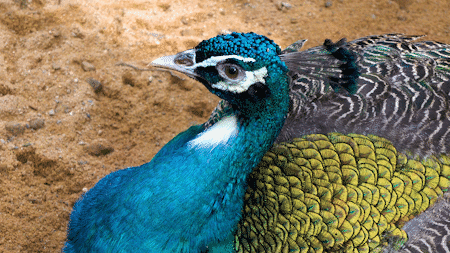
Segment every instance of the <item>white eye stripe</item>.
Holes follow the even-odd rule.
[[[195,65],[197,67],[203,67],[216,66],[217,63],[228,59],[234,59],[239,60],[245,62],[255,62],[256,60],[252,58],[245,58],[241,56],[233,55],[226,55],[224,56],[214,56]]]
[[[223,56],[214,56],[207,59],[199,63],[195,63],[194,65],[190,66],[184,66],[185,69],[193,70],[197,68],[198,67],[205,67],[216,66],[218,62],[221,62],[228,59],[234,59],[239,60],[245,62],[255,62],[256,60],[252,58],[246,58],[241,56],[235,55],[227,55]]]

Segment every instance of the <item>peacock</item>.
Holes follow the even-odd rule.
[[[406,250],[449,250],[450,218],[446,209],[449,205],[447,197],[432,209],[440,216],[426,219],[427,212],[406,223],[414,216],[431,207],[450,187],[450,159],[448,155],[450,116],[448,106],[450,87],[450,45],[426,41],[413,42],[420,37],[392,34],[365,37],[351,42],[326,40],[322,46],[300,51],[306,40],[298,41],[284,50],[267,37],[253,33],[230,33],[200,42],[194,49],[153,60],[153,66],[180,72],[200,82],[212,93],[223,99],[204,124],[193,126],[178,135],[163,147],[150,162],[111,173],[102,179],[76,202],[70,217],[67,240],[62,252],[377,252],[387,245]],[[404,242],[417,235],[421,238]],[[418,225],[422,232],[413,232]],[[425,236],[423,231],[433,231]]]

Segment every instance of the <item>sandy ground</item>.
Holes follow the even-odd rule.
[[[227,31],[254,32],[266,35],[283,47],[300,39],[309,39],[307,47],[316,46],[328,38],[335,40],[345,37],[352,39],[368,35],[387,33],[425,34],[430,39],[450,43],[450,2],[446,0],[378,0],[284,1],[215,1],[193,0],[186,1],[148,0],[103,1],[99,0],[0,0],[0,252],[59,252],[65,240],[67,223],[72,206],[81,194],[110,172],[149,161],[161,147],[178,133],[193,124],[201,123],[206,119],[218,100],[199,84],[185,78],[181,79],[166,72],[151,71],[141,72],[117,64],[123,61],[145,67],[153,58],[189,49],[202,40]]]

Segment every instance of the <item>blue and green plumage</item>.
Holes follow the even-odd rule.
[[[193,127],[175,137],[148,164],[115,172],[105,177],[76,203],[71,218],[65,252],[99,251],[104,252],[193,252],[218,251],[223,245],[230,252],[232,243],[238,252],[309,252],[360,252],[381,247],[385,238],[407,238],[400,228],[402,222],[431,205],[433,200],[424,201],[424,195],[436,197],[448,188],[448,168],[445,155],[450,141],[447,137],[449,121],[447,102],[450,90],[448,60],[450,53],[448,45],[432,42],[412,42],[416,37],[397,35],[372,36],[349,42],[342,40],[337,43],[325,42],[323,46],[299,52],[304,40],[283,51],[272,41],[261,35],[232,33],[201,42],[196,48],[154,61],[155,65],[179,71],[201,82],[213,93],[224,99],[205,124]],[[346,134],[311,135],[295,140],[305,134],[328,133],[336,131]],[[375,227],[368,208],[380,216]],[[426,203],[412,208],[410,202],[420,198]],[[277,145],[262,158],[274,142],[291,142]],[[395,151],[410,152],[409,158]],[[389,138],[391,142],[368,134]],[[418,156],[422,160],[415,162],[412,156]],[[391,232],[385,237],[381,230]],[[450,226],[443,220],[438,220],[445,226]],[[423,159],[433,155],[438,158]]]
[[[147,164],[114,172],[102,179],[75,204],[69,225],[68,239],[64,252],[116,252],[117,248],[125,252],[198,252],[206,250],[206,246],[226,238],[234,229],[240,218],[247,176],[270,147],[277,136],[283,124],[289,106],[288,91],[287,69],[277,56],[279,48],[271,41],[255,34],[245,34],[233,37],[229,42],[219,41],[211,41],[214,45],[213,52],[221,57],[235,51],[229,51],[235,44],[259,41],[267,41],[266,46],[261,46],[257,49],[247,48],[237,56],[231,55],[227,59],[221,58],[226,69],[230,61],[251,73],[261,69],[278,75],[264,76],[261,80],[265,84],[258,84],[255,90],[272,90],[261,99],[255,94],[235,93],[226,90],[227,85],[240,85],[224,76],[208,75],[202,72],[218,62],[207,63],[211,58],[210,42],[204,50],[197,48],[204,55],[197,59],[191,58],[196,64],[203,64],[187,74],[201,80],[212,92],[229,101],[233,106],[229,114],[207,128],[203,125],[193,126],[173,139]],[[239,96],[254,98],[252,103],[237,98]],[[223,86],[216,88],[211,86],[221,81]],[[266,54],[258,56],[260,50],[264,50]]]

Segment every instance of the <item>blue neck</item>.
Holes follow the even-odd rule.
[[[281,128],[288,110],[287,84],[272,100],[262,102],[254,110],[245,108],[245,116],[240,109],[233,109],[231,113],[206,129],[203,125],[193,126],[173,139],[148,163],[141,166],[117,171],[105,177],[76,203],[71,218],[65,252],[84,252],[95,251],[104,252],[116,248],[137,252],[200,252],[212,243],[222,240],[235,228],[240,217],[246,185],[246,177],[258,163],[273,143]],[[230,135],[224,140],[212,140],[205,133],[216,128]],[[232,126],[235,121],[237,127],[232,131],[226,127]]]

